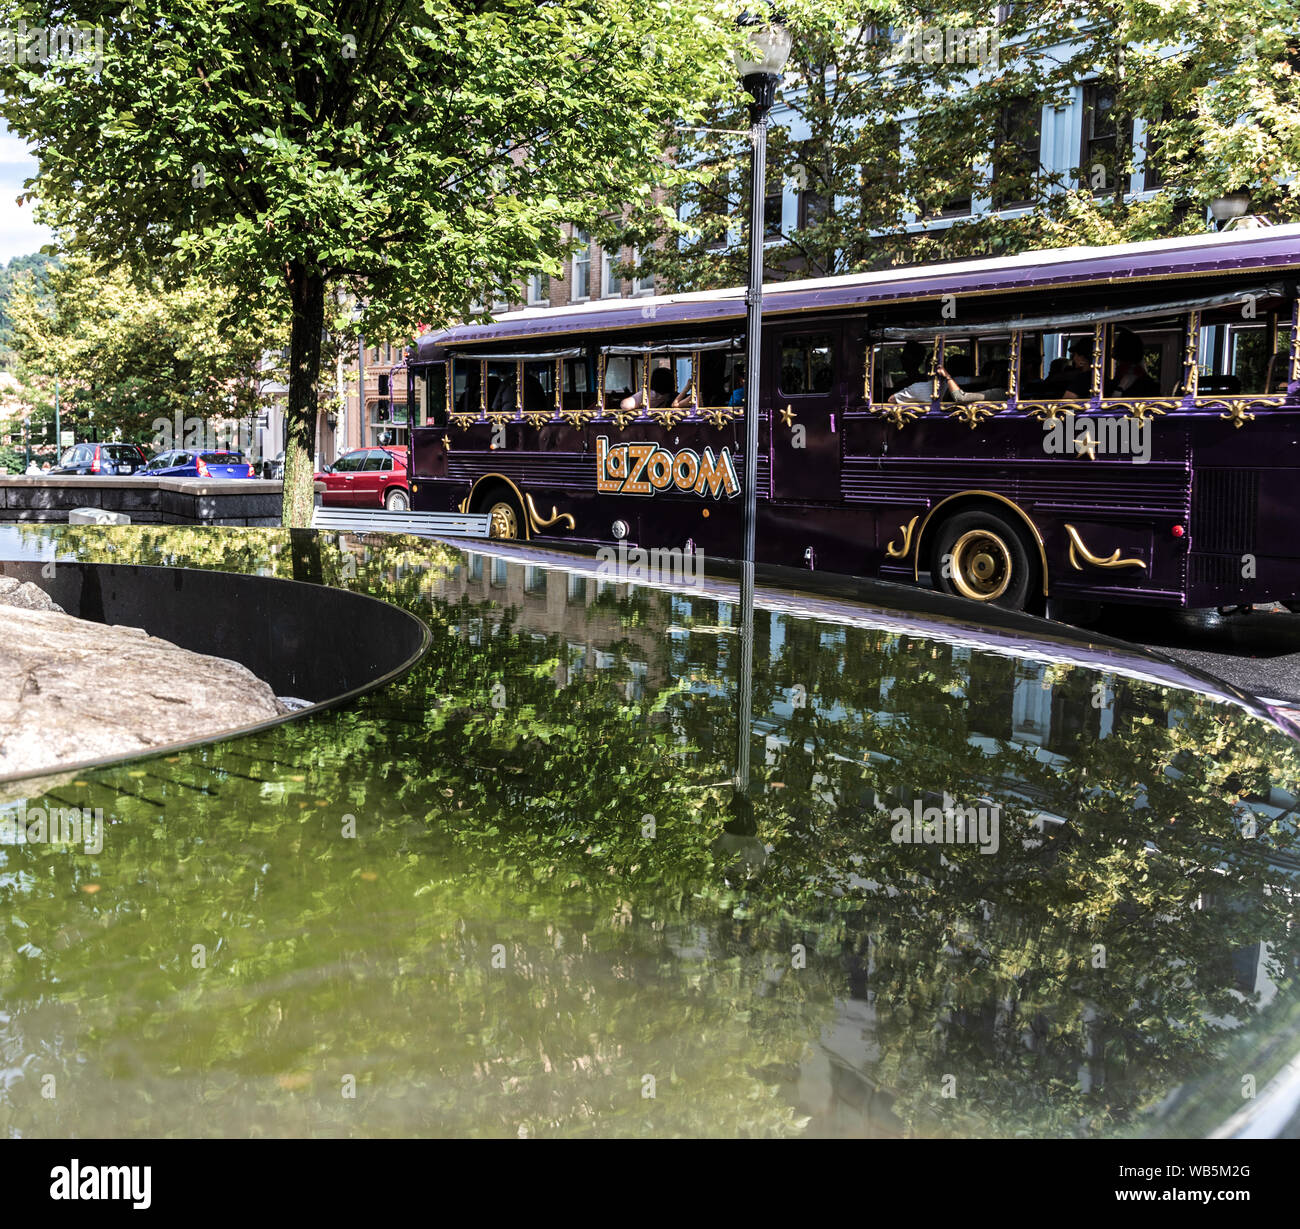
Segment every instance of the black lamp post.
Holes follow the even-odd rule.
[[[744,418],[743,540],[741,562],[740,694],[736,789],[742,797],[748,794],[750,767],[750,733],[752,700],[754,567],[756,544],[757,458],[759,443],[759,405],[765,224],[764,214],[767,120],[792,44],[791,32],[772,15],[764,17],[747,14],[738,22],[748,35],[745,47],[736,53],[736,63],[744,90],[752,97],[749,106],[751,153],[750,249],[748,278]]]

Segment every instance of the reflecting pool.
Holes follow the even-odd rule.
[[[3,838],[0,853],[0,1132],[10,1136],[1080,1135],[1205,1133],[1242,1108],[1244,1080],[1260,1089],[1296,1052],[1295,804],[1300,788],[1296,742],[1257,713],[1117,654],[1111,663],[1065,642],[1000,646],[938,619],[907,629],[904,614],[769,601],[755,616],[752,815],[732,808],[738,638],[734,605],[714,593],[619,583],[572,568],[402,538],[246,530],[44,527],[0,529],[0,554],[251,571],[353,588],[412,610],[432,629],[433,649],[407,677],[347,707],[204,748],[78,773],[21,805],[103,809],[102,850]]]

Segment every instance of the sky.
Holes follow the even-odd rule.
[[[22,190],[23,181],[36,173],[37,163],[22,140],[11,134],[4,123],[0,120],[0,263],[7,264],[12,257],[36,252],[45,243],[53,241],[52,232],[32,221],[33,207],[30,203],[19,207],[15,199]]]

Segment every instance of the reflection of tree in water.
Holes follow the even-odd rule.
[[[1234,955],[1262,942],[1266,972],[1279,981],[1298,955],[1277,864],[1294,854],[1294,822],[1268,823],[1297,779],[1292,743],[1244,712],[1179,690],[1063,665],[1048,667],[946,643],[759,612],[756,639],[757,836],[747,845],[723,841],[734,724],[730,633],[726,607],[651,590],[571,585],[563,571],[530,578],[511,564],[500,587],[450,548],[384,538],[322,551],[322,576],[404,604],[430,622],[435,649],[402,683],[341,713],[187,756],[189,783],[221,783],[211,794],[163,780],[149,788],[184,801],[193,847],[224,851],[199,914],[193,894],[168,893],[182,866],[162,863],[147,824],[114,834],[119,927],[147,903],[152,925],[131,932],[142,958],[167,971],[147,999],[195,1016],[187,1041],[150,1011],[130,1022],[189,1071],[212,1047],[240,1077],[203,1067],[203,1097],[225,1091],[286,1130],[275,1072],[326,1069],[360,1017],[373,1020],[368,1046],[392,1063],[385,1080],[420,1092],[367,1110],[375,1131],[670,1131],[785,1133],[797,1129],[788,1096],[803,1100],[818,1130],[1041,1134],[1122,1130],[1178,1081],[1211,1068],[1232,1025],[1252,1021],[1259,1007]],[[404,919],[390,934],[363,927],[342,959],[361,979],[328,978],[278,1026],[265,989],[304,961],[299,936],[373,918],[376,899]],[[949,796],[968,806],[984,800],[1002,807],[999,851],[892,843],[890,810]],[[0,961],[8,1000],[35,1004],[57,975],[60,1007],[104,1018],[69,990],[90,977],[96,947],[73,944]],[[295,805],[318,782],[339,808],[377,819],[368,854],[383,867],[385,889],[367,894],[346,846],[320,840]],[[302,890],[282,915],[268,914],[268,873],[229,852],[283,839],[290,828]],[[233,929],[220,998],[174,955],[173,934]],[[202,566],[263,567],[278,534],[202,543]],[[126,819],[152,813],[123,769],[96,778]],[[264,793],[268,781],[288,793],[248,826],[230,800]],[[317,1126],[348,1131],[355,1120],[321,1096]],[[504,934],[514,981],[492,976],[487,954]],[[43,902],[37,890],[2,888],[15,915]],[[268,1048],[261,1085],[248,1075],[250,1036]],[[654,1103],[636,1092],[642,1073],[667,1070]],[[1240,798],[1255,798],[1259,834],[1242,836]],[[835,1126],[831,1105],[863,1115]],[[11,930],[10,953],[31,939]],[[423,912],[400,912],[416,892]],[[409,1053],[416,1036],[432,1058]]]

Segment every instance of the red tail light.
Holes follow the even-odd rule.
[[[90,468],[90,473],[97,473],[101,472],[100,455],[100,450],[97,446],[93,451],[92,462]]]
[[[201,456],[196,459],[197,473],[199,477],[207,478],[211,477],[210,473],[205,462]]]

